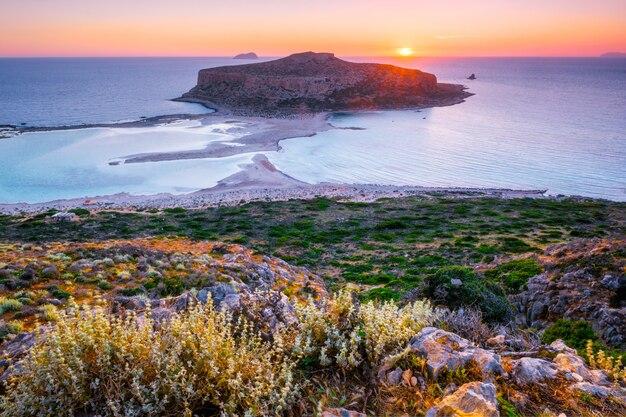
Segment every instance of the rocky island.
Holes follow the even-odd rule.
[[[256,53],[252,52],[247,52],[249,53],[242,53],[237,55],[232,59],[258,59],[258,57]]]
[[[470,95],[462,85],[439,83],[435,75],[412,69],[403,68],[391,65],[370,63],[354,63],[339,59],[331,53],[306,52],[291,55],[281,59],[260,63],[203,69],[199,72],[197,85],[179,99],[183,101],[199,102],[209,107],[238,114],[267,116],[335,111],[420,108],[458,104]]]

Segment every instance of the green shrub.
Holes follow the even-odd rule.
[[[402,229],[407,227],[406,223],[399,220],[388,220],[377,224],[374,227],[375,230],[398,229]]]
[[[577,321],[571,321],[567,319],[560,319],[545,330],[541,337],[542,342],[548,344],[558,339],[563,340],[566,345],[577,350],[580,356],[587,356],[585,354],[587,343],[590,340],[594,342],[598,342],[598,336],[586,321],[581,320]]]
[[[77,208],[69,210],[70,213],[73,213],[81,217],[89,216],[90,212],[89,210],[81,208]]]
[[[464,307],[469,307],[479,309],[487,321],[505,321],[511,317],[512,311],[508,301],[497,287],[488,285],[478,277],[473,269],[469,267],[451,266],[441,268],[425,278],[422,287],[423,294],[434,301],[445,305],[453,309]]]
[[[8,311],[17,311],[21,310],[23,305],[22,304],[19,300],[11,298],[0,298],[0,315],[3,314]]]
[[[105,291],[110,290],[112,287],[112,285],[106,281],[102,280],[97,285],[98,288]]]
[[[397,300],[401,297],[401,293],[397,291],[392,290],[388,288],[375,288],[368,291],[359,294],[359,299],[364,302],[373,300],[384,301],[393,301]]]
[[[517,259],[500,265],[496,268],[485,271],[485,277],[493,282],[501,283],[509,293],[516,293],[524,289],[528,281],[528,279],[543,272],[541,266],[539,266],[534,258],[527,258],[523,259]]]
[[[127,296],[136,296],[142,294],[143,294],[143,290],[140,288],[137,287],[133,288],[127,288],[122,291],[122,295]]]
[[[167,208],[163,209],[164,214],[165,213],[174,214],[178,214],[187,213],[187,211],[185,208],[179,207],[175,207],[177,208]]]
[[[69,292],[60,289],[55,285],[51,285],[53,286],[48,287],[48,292],[49,290],[50,294],[57,298],[61,299],[65,299],[69,298],[72,294]]]
[[[531,246],[525,242],[520,239],[516,238],[509,237],[505,237],[500,239],[501,245],[501,250],[507,253],[512,253],[516,254],[536,251],[537,249]]]

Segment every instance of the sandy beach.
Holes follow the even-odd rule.
[[[283,201],[293,199],[310,199],[319,197],[332,198],[340,201],[371,202],[381,198],[396,198],[412,196],[460,198],[479,197],[508,198],[544,198],[545,190],[522,190],[463,188],[450,188],[364,184],[334,184],[330,183],[310,184],[295,179],[281,172],[272,165],[265,155],[258,154],[253,157],[253,163],[240,166],[241,171],[222,180],[214,187],[187,194],[177,195],[166,193],[151,195],[133,195],[126,193],[86,198],[65,199],[39,203],[0,204],[0,213],[9,214],[43,212],[51,209],[64,210],[75,208],[84,208],[94,211],[104,210],[159,209],[177,207],[192,209],[221,206],[234,206],[256,201]]]

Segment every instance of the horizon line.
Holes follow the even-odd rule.
[[[427,58],[612,58],[602,56],[608,53],[616,53],[614,51],[596,55],[418,55],[410,56],[388,55],[344,55],[332,54],[337,57],[352,58],[394,58],[404,60]],[[23,55],[0,55],[0,59],[78,59],[83,58],[100,59],[123,58],[190,58],[218,58],[235,59],[233,55]],[[258,55],[258,59],[287,57],[293,54],[285,55]],[[247,60],[252,61],[256,59],[241,59],[242,61]],[[299,51],[292,54],[300,53]]]

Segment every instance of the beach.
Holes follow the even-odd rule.
[[[263,154],[257,154],[252,158],[252,163],[241,166],[241,171],[222,180],[214,187],[186,194],[176,195],[165,193],[153,195],[135,195],[124,193],[86,198],[65,199],[39,203],[0,204],[0,213],[10,214],[43,212],[49,210],[67,210],[75,208],[83,208],[93,210],[160,209],[178,207],[193,209],[221,206],[233,206],[258,201],[284,201],[294,199],[332,198],[339,201],[372,202],[382,198],[396,198],[414,196],[458,198],[481,197],[504,198],[544,198],[545,190],[525,190],[427,187],[378,185],[370,184],[309,184],[295,179],[277,170]]]

